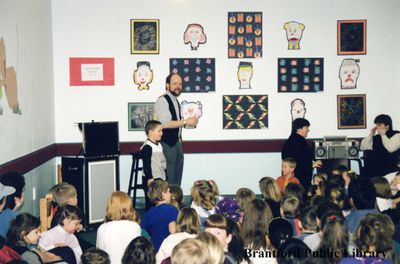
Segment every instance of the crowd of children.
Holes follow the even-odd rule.
[[[76,191],[72,185],[65,183],[56,184],[51,190],[54,199],[52,228],[41,234],[39,219],[27,213],[16,214],[15,210],[23,201],[23,191],[24,181],[14,185],[0,178],[0,219],[8,219],[0,222],[0,251],[0,264],[11,260],[26,261],[21,263],[74,263],[93,264],[97,263],[150,264],[223,264],[245,263],[262,264],[286,264],[331,263],[335,264],[362,263],[400,263],[400,174],[396,172],[383,177],[369,179],[342,166],[334,169],[329,173],[316,173],[306,190],[295,176],[296,161],[289,157],[281,161],[282,174],[279,178],[264,177],[259,180],[260,195],[256,195],[256,190],[241,188],[237,190],[235,197],[224,197],[220,195],[217,183],[213,180],[196,180],[190,191],[191,203],[186,205],[183,200],[184,194],[179,186],[167,184],[165,172],[165,161],[162,156],[162,147],[158,142],[162,132],[160,123],[151,121],[146,126],[147,140],[141,148],[144,165],[143,181],[147,193],[146,210],[141,220],[132,205],[131,198],[124,192],[116,191],[110,194],[105,215],[105,221],[97,230],[96,248],[88,246],[75,234],[82,229],[82,213],[77,206]]]

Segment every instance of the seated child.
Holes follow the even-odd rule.
[[[321,172],[322,173],[317,173],[313,175],[312,182],[313,185],[318,185],[322,182],[323,183],[327,181],[328,177],[329,176],[325,173]]]
[[[7,196],[12,195],[16,191],[14,187],[8,186],[6,186],[0,183],[0,221],[1,219],[0,226],[0,236],[4,238],[6,237],[7,231],[9,227],[10,223],[14,217],[14,214],[12,210],[7,210],[6,205],[7,200]]]
[[[278,177],[276,181],[279,187],[282,192],[284,191],[288,183],[293,183],[300,184],[300,181],[295,177],[294,172],[294,171],[296,167],[296,161],[291,158],[287,158],[282,161],[282,176]]]
[[[133,263],[138,264],[155,264],[156,262],[154,249],[152,243],[147,239],[141,236],[139,236],[132,240],[129,244],[125,250],[122,260],[122,264],[129,264]]]
[[[259,184],[260,190],[265,201],[269,206],[271,210],[274,217],[280,217],[280,203],[282,198],[282,194],[280,189],[277,183],[276,184],[276,180],[270,177],[263,177],[259,182]]]
[[[202,231],[204,228],[204,223],[207,217],[215,213],[215,209],[216,199],[215,194],[213,191],[212,186],[208,181],[204,180],[195,181],[191,189],[192,202],[190,207],[195,209],[198,214],[200,218],[200,230]]]
[[[171,196],[171,205],[175,206],[178,210],[180,210],[184,207],[183,200],[183,192],[180,186],[175,184],[171,184],[170,186],[169,184]]]
[[[371,181],[375,189],[377,198],[376,197],[377,201],[378,210],[381,212],[385,211],[389,209],[395,209],[400,202],[400,198],[398,198],[392,199],[392,195],[389,182],[388,182],[386,178],[382,177],[376,177],[371,179]]]
[[[156,256],[156,263],[160,263],[171,256],[172,251],[177,244],[183,240],[187,238],[192,238],[196,237],[199,233],[199,229],[200,225],[198,215],[194,208],[185,207],[180,210],[177,218],[176,233],[168,236],[162,243]]]
[[[20,213],[12,222],[9,230],[7,234],[7,244],[20,254],[22,260],[26,261],[30,264],[53,263],[68,263],[63,261],[61,257],[50,252],[45,252],[42,248],[38,247],[38,242],[41,235],[40,226],[40,220],[36,217],[33,216],[28,213]],[[57,248],[59,252],[64,251],[64,253],[70,252],[70,257],[72,254],[72,260],[75,261],[74,256],[70,248],[65,247]]]
[[[242,223],[244,218],[244,211],[247,206],[252,200],[256,199],[256,195],[251,189],[247,188],[241,188],[237,190],[235,197],[236,201],[239,203],[241,211],[240,212],[240,218],[239,222]]]
[[[40,247],[46,250],[50,250],[61,245],[70,247],[73,251],[76,259],[76,263],[80,263],[80,258],[82,254],[82,250],[79,244],[78,240],[74,234],[80,227],[81,221],[83,217],[81,210],[78,207],[70,205],[64,205],[58,209],[60,213],[57,213],[55,217],[58,225],[43,233],[39,241]]]
[[[55,227],[57,224],[56,220],[55,220],[54,216],[57,212],[58,209],[63,206],[69,204],[67,205],[77,206],[78,202],[77,197],[77,192],[76,188],[72,185],[66,182],[61,182],[61,183],[54,185],[50,190],[51,195],[52,193],[53,200],[52,213],[53,219],[52,217],[51,227]]]
[[[15,192],[9,195],[5,199],[5,204],[3,210],[0,209],[0,235],[5,239],[7,231],[12,220],[16,218],[17,212],[24,202],[25,179],[23,175],[19,173],[15,172],[8,172],[0,176],[0,182],[2,185],[11,187],[15,189]]]
[[[105,223],[101,224],[97,231],[96,246],[108,253],[112,263],[116,263],[121,261],[125,249],[133,239],[141,235],[141,229],[138,223],[139,219],[132,205],[132,200],[126,192],[113,191],[110,196],[107,203]]]
[[[285,195],[284,196],[281,203],[281,216],[287,220],[292,224],[293,230],[293,236],[295,236],[301,234],[301,232],[299,228],[298,227],[298,222],[297,217],[300,210],[300,202],[299,198],[294,195]]]
[[[299,220],[298,224],[300,229],[301,229],[302,233],[295,238],[297,238],[302,241],[308,236],[317,232],[318,232],[317,217],[317,215],[316,208],[312,206],[307,206],[302,209],[299,215]]]
[[[163,129],[162,124],[158,121],[154,120],[150,120],[145,124],[145,129],[147,140],[143,144],[141,148],[141,154],[143,161],[143,168],[144,176],[142,180],[145,188],[145,193],[147,193],[148,187],[151,181],[157,178],[164,180],[166,180],[166,159],[163,153],[163,148],[160,142],[162,134],[163,134],[162,129]],[[150,208],[151,204],[147,196],[145,198],[146,206],[146,210]]]
[[[91,248],[87,250],[85,250],[81,256],[81,264],[111,264],[109,256],[106,252],[100,249],[96,248]]]
[[[178,214],[178,209],[170,204],[171,200],[171,195],[168,184],[166,181],[160,179],[156,179],[150,183],[148,187],[148,192],[147,194],[151,202],[157,206],[152,207],[145,213],[142,221],[141,222],[141,227],[151,236],[151,240],[153,244],[155,252],[159,252],[158,251],[164,239],[170,235],[176,232],[176,222]]]

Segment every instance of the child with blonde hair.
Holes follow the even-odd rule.
[[[183,240],[187,238],[192,238],[196,237],[199,233],[200,226],[199,219],[198,215],[195,209],[186,207],[181,209],[178,215],[176,227],[176,233],[168,236],[162,243],[156,256],[156,263],[161,263],[165,259],[171,256],[172,251],[175,246]]]
[[[293,183],[300,184],[300,182],[298,178],[296,178],[294,172],[296,168],[296,161],[292,158],[287,158],[282,160],[282,176],[278,177],[276,181],[278,185],[282,192],[284,191],[288,183]]]
[[[96,246],[108,253],[112,263],[120,263],[125,249],[127,247],[131,240],[141,235],[141,229],[138,223],[139,222],[139,218],[132,205],[132,200],[126,192],[116,191],[111,193],[107,203],[105,223],[101,224],[97,231],[97,235]]]
[[[209,264],[223,264],[224,262],[224,252],[223,247],[217,237],[216,237],[212,234],[208,232],[203,232],[196,238],[199,240],[205,243],[207,247],[210,254],[210,260]]]
[[[239,203],[241,210],[240,214],[240,218],[239,222],[242,223],[244,218],[245,210],[245,209],[250,202],[256,198],[256,195],[251,189],[247,188],[241,188],[237,190],[235,198],[238,203]]]
[[[192,202],[190,207],[195,209],[198,214],[200,218],[200,230],[203,230],[203,226],[204,222],[207,218],[209,216],[215,213],[216,197],[211,184],[205,180],[199,180],[195,181],[191,189],[191,194]]]
[[[281,190],[280,190],[278,185],[274,179],[270,177],[263,177],[259,182],[259,184],[260,190],[263,196],[265,201],[269,206],[271,210],[274,217],[279,217],[280,215],[280,204],[282,197]]]
[[[194,264],[210,264],[212,260],[210,256],[210,252],[205,242],[202,241],[196,238],[187,238],[179,243],[173,250],[171,256],[171,264],[185,264],[189,263]]]

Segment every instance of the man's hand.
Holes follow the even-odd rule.
[[[322,165],[322,161],[321,160],[317,160],[312,162],[312,167],[315,168],[320,168]]]
[[[196,126],[198,123],[198,118],[196,117],[191,117],[187,119],[186,120],[186,125],[191,126]]]
[[[370,136],[372,136],[372,138],[375,134],[377,130],[377,128],[375,125],[370,131]]]

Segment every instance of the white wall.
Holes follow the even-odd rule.
[[[0,118],[0,164],[17,158],[54,143],[55,139],[54,108],[53,75],[52,52],[51,2],[44,0],[22,0],[18,1],[8,0],[0,0],[0,37],[4,38],[6,49],[7,67],[14,66],[16,70],[19,104],[22,111],[21,115],[15,114],[8,108],[4,88],[0,87],[3,91],[3,96],[0,100],[0,105],[5,109]]]
[[[247,1],[245,5],[239,0],[202,1],[188,0],[141,1],[121,0],[111,2],[106,0],[52,0],[55,112],[56,142],[81,142],[81,136],[77,128],[73,126],[73,122],[116,120],[120,122],[120,141],[141,141],[145,139],[144,132],[128,132],[127,102],[153,102],[164,90],[164,81],[169,69],[169,57],[216,57],[216,92],[207,94],[182,94],[180,99],[199,100],[203,103],[204,113],[196,130],[184,131],[184,140],[276,139],[287,137],[290,131],[289,103],[298,96],[306,101],[307,117],[312,123],[310,138],[317,138],[326,135],[347,135],[351,137],[362,137],[367,134],[376,114],[386,113],[392,116],[396,128],[400,128],[400,115],[397,104],[399,96],[399,45],[400,37],[391,29],[400,22],[400,2],[395,0],[379,1],[372,0],[338,1],[315,0],[301,1]],[[214,178],[220,183],[222,192],[231,193],[244,184],[242,178],[252,186],[256,186],[258,178],[271,173],[278,177],[280,168],[279,153],[266,154],[213,154],[208,156],[197,154],[186,155],[183,187],[187,189],[195,178]],[[263,58],[248,60],[253,62],[254,72],[251,91],[239,91],[236,76],[239,59],[227,59],[227,15],[228,11],[263,11]],[[324,57],[324,93],[303,93],[289,94],[277,93],[277,61],[278,57]],[[265,130],[222,130],[222,95],[229,94],[269,94],[269,128]],[[115,87],[69,87],[69,57],[115,57]],[[367,56],[337,56],[337,19],[367,19]],[[130,19],[160,18],[160,55],[130,55]],[[337,130],[337,94],[354,94],[367,94],[367,129]],[[356,90],[341,90],[338,75],[341,60],[348,57],[360,59],[361,72]],[[149,60],[155,75],[149,91],[139,92],[133,83],[132,74],[137,61]],[[194,22],[202,24],[207,35],[207,43],[194,52],[183,43],[183,33],[187,25]],[[288,51],[283,23],[292,20],[304,23],[306,27],[299,51]],[[123,158],[120,172],[129,171],[130,160]],[[122,183],[127,176],[121,173]]]

